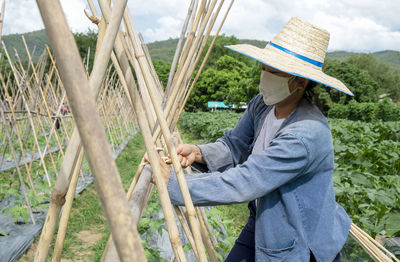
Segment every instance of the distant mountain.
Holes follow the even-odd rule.
[[[249,44],[260,48],[264,48],[267,44],[269,42],[265,41],[257,40],[243,39],[239,39],[239,43],[242,44]]]
[[[171,62],[173,58],[178,41],[178,39],[168,39],[168,40],[152,42],[147,44],[152,58],[154,59]],[[34,61],[36,61],[43,51],[47,43],[48,45],[48,40],[44,28],[43,30],[35,31],[24,34],[28,46],[31,53],[35,49],[33,56]],[[14,49],[17,51],[21,60],[27,60],[26,52],[21,38],[21,34],[12,34],[3,36],[2,39],[5,43],[9,53],[13,57],[15,54]],[[398,51],[387,50],[371,53],[378,61],[389,64],[392,68],[400,70],[400,52]],[[334,51],[327,54],[327,59],[332,59],[343,60],[353,55],[360,54],[360,53],[341,51]],[[244,43],[253,45],[263,49],[267,43],[267,41],[244,39],[240,39],[238,43],[244,44]]]
[[[163,41],[159,41],[147,44],[151,55],[153,59],[161,60],[169,62],[172,61],[177,43],[178,43],[178,39],[170,39]],[[383,62],[389,64],[392,68],[400,70],[400,51],[385,50],[387,51],[382,51],[371,53],[378,61]],[[344,60],[349,57],[353,55],[362,54],[360,53],[351,52],[343,51],[335,51],[327,53],[327,58],[330,59]],[[266,47],[267,41],[254,40],[246,39],[239,39],[239,44],[250,44],[262,48]]]
[[[35,31],[23,34],[27,43],[29,50],[34,61],[37,61],[43,51],[45,47],[48,43],[48,39],[45,30]],[[22,34],[12,34],[8,35],[2,36],[2,40],[5,44],[9,54],[13,60],[15,57],[15,50],[17,51],[18,55],[22,61],[29,60],[22,40]]]
[[[377,61],[381,62],[386,63],[392,67],[392,68],[400,70],[400,51],[386,50],[385,51],[381,51],[372,53],[369,53],[374,56]],[[330,52],[327,54],[327,58],[329,59],[344,60],[349,57],[353,55],[358,55],[362,53],[349,52],[345,51],[333,51],[335,52]]]

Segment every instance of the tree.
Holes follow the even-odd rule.
[[[400,72],[391,69],[389,65],[378,61],[370,54],[362,54],[358,55],[354,55],[348,58],[346,61],[360,69],[366,70],[369,74],[378,84],[379,94],[383,94],[385,93],[389,94],[391,98],[396,99],[400,99],[400,83],[399,85]]]
[[[258,71],[258,78],[260,74],[261,69],[260,65],[251,67],[248,66],[244,63],[228,55],[225,55],[216,60],[214,67],[210,67],[201,74],[197,83],[186,106],[186,109],[191,111],[198,110],[207,110],[207,102],[210,101],[225,101],[224,102],[238,105],[241,102],[248,103],[252,97],[258,93],[258,79],[256,85],[253,75]]]
[[[171,66],[171,63],[165,62],[161,60],[154,60],[152,61],[157,74],[161,83],[164,88],[164,90],[167,84],[170,70]]]
[[[354,65],[347,62],[341,62],[337,60],[326,60],[323,70],[327,74],[340,80],[354,93],[354,97],[349,96],[332,88],[318,85],[316,89],[316,93],[322,95],[320,96],[325,96],[325,103],[338,103],[347,104],[350,100],[354,99],[358,102],[374,102],[378,101],[378,85],[376,81],[370,76],[366,70],[360,69]],[[326,98],[326,93],[329,94],[330,101]]]
[[[81,58],[86,60],[88,55],[89,50],[90,48],[89,62],[89,66],[88,71],[91,72],[93,65],[96,50],[97,36],[97,32],[90,30],[86,33],[78,33],[74,34],[75,41],[76,41]]]

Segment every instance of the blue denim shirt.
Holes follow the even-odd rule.
[[[209,172],[185,176],[194,205],[215,205],[247,202],[257,199],[255,238],[256,261],[310,261],[310,249],[318,261],[332,261],[339,252],[346,241],[351,222],[344,209],[335,200],[332,177],[334,166],[333,148],[331,134],[328,123],[320,111],[304,98],[299,105],[282,124],[275,137],[264,151],[258,154],[250,154],[265,117],[271,107],[264,104],[262,96],[258,95],[249,103],[248,108],[233,129],[228,131],[214,143],[199,146]],[[182,205],[183,201],[175,174],[171,172],[168,188],[173,205]]]

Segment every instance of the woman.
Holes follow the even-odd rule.
[[[331,133],[327,122],[322,114],[305,96],[306,90],[312,87],[313,82],[319,82],[351,95],[353,94],[338,80],[324,74],[321,69],[329,40],[329,33],[299,18],[292,18],[263,50],[249,45],[237,45],[227,47],[262,62],[263,66],[260,82],[260,94],[252,99],[246,111],[233,129],[228,131],[214,143],[203,145],[180,145],[177,149],[182,166],[194,165],[201,166],[209,172],[185,176],[194,205],[213,205],[249,202],[250,218],[226,261],[340,261],[339,253],[346,240],[351,222],[344,209],[335,202],[332,178],[334,161]],[[172,203],[181,206],[183,201],[175,174],[162,162]]]

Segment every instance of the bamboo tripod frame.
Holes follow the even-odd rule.
[[[149,89],[148,91],[150,96],[152,96],[153,102],[154,104],[155,99],[158,99],[158,102],[160,102],[162,97],[154,98],[158,95],[162,94],[162,92]],[[141,82],[139,81],[140,86],[143,86],[143,83],[146,84],[146,80],[148,82],[150,81],[154,81],[154,82],[152,84],[156,86],[158,82],[159,81],[155,81],[154,80],[156,79],[151,79],[150,76],[146,76],[145,75],[144,82],[142,78],[142,80]],[[148,63],[146,66],[145,62],[141,59],[138,60],[142,60],[138,65],[148,69],[149,67]],[[168,127],[164,121],[164,124],[162,124],[164,133],[166,132],[167,134],[167,136],[169,131]],[[147,107],[147,115],[151,114],[152,115],[154,120],[154,111],[150,112],[150,108]],[[136,43],[137,44],[128,43],[128,46],[129,44],[131,48],[134,47],[138,48],[139,45]],[[172,147],[172,143],[168,141],[167,140],[167,145],[169,142],[170,146],[171,147]],[[144,92],[143,93],[144,88],[142,87],[141,88],[142,96]],[[161,115],[159,111],[158,113],[158,117],[162,116],[162,113]],[[165,137],[160,141],[164,141],[165,143],[166,138]],[[169,132],[169,139],[171,139],[172,138],[170,134]],[[199,245],[201,246],[202,244],[201,239]],[[205,257],[204,255],[202,260],[205,261]],[[106,118],[106,112],[103,111]],[[156,138],[154,138],[150,140],[151,142]],[[162,121],[162,119],[158,119],[158,121]],[[137,114],[139,113],[135,112],[136,115],[139,115]],[[137,58],[137,55],[134,56]],[[141,65],[140,64],[141,62],[143,64]],[[155,120],[152,121],[155,123]],[[144,87],[147,88],[147,86]],[[74,137],[74,135],[71,136]],[[154,78],[154,73],[153,76]],[[68,176],[67,179],[69,178]],[[145,67],[147,66],[147,68]],[[147,79],[145,78],[147,77]],[[137,97],[139,97],[138,95]],[[66,155],[68,155],[67,153]],[[96,67],[96,64],[95,65]],[[89,85],[90,87],[90,84]],[[139,122],[140,124],[140,121]],[[57,186],[57,183],[56,184]],[[204,254],[204,251],[203,252]]]

